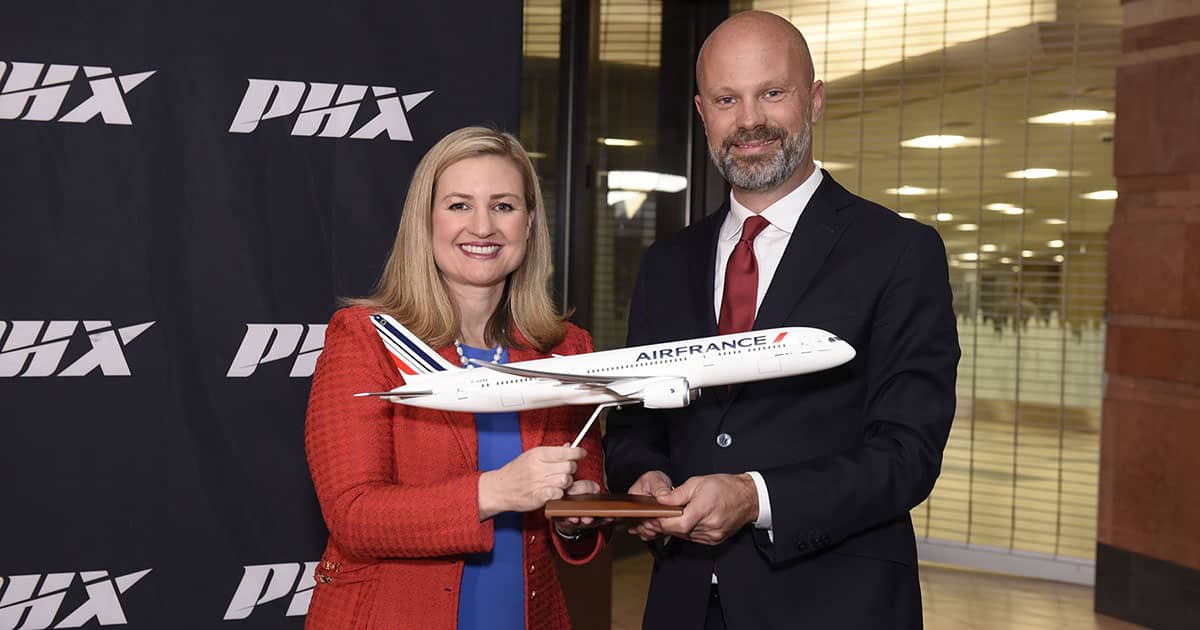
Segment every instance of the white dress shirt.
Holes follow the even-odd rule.
[[[753,248],[758,268],[758,282],[755,310],[756,316],[781,260],[789,240],[802,213],[810,201],[823,178],[822,171],[816,167],[812,174],[798,187],[759,213],[771,223],[754,239]],[[730,199],[730,211],[720,229],[715,260],[714,293],[714,311],[719,321],[726,267],[730,255],[741,236],[744,221],[754,213],[740,204],[731,192]],[[759,509],[755,527],[768,530],[771,535],[772,521],[768,491],[761,474],[756,471],[748,471],[756,486]]]

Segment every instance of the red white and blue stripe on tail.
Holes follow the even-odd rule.
[[[395,319],[387,314],[376,313],[371,315],[371,319],[376,329],[398,370],[406,376],[444,371],[457,367],[444,359],[436,352]]]

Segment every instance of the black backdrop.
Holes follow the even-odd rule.
[[[424,151],[447,131],[473,122],[517,129],[521,43],[521,2],[153,2],[5,3],[0,20],[0,521],[0,629],[124,625],[138,628],[299,627],[325,534],[303,459],[303,417],[310,376],[336,297],[368,293],[388,252],[411,171]]]

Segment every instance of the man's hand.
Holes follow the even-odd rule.
[[[633,495],[641,495],[657,497],[668,495],[674,488],[671,480],[663,471],[653,470],[645,473],[630,487],[627,493]],[[663,531],[659,523],[659,519],[648,519],[639,522],[636,526],[629,529],[628,533],[635,535],[645,542],[649,542],[663,535]]]
[[[657,500],[664,505],[684,506],[684,514],[678,517],[656,519],[654,526],[660,533],[686,539],[700,544],[717,545],[746,525],[754,522],[758,516],[758,497],[753,479],[747,474],[734,475],[716,474],[693,477],[669,493],[657,496]]]

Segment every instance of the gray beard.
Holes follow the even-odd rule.
[[[804,156],[811,149],[811,121],[806,121],[800,135],[789,134],[784,137],[779,150],[766,158],[737,159],[733,156],[730,149],[721,148],[719,154],[709,145],[709,155],[715,166],[725,179],[735,188],[751,191],[761,191],[773,189],[789,179],[798,169]]]

